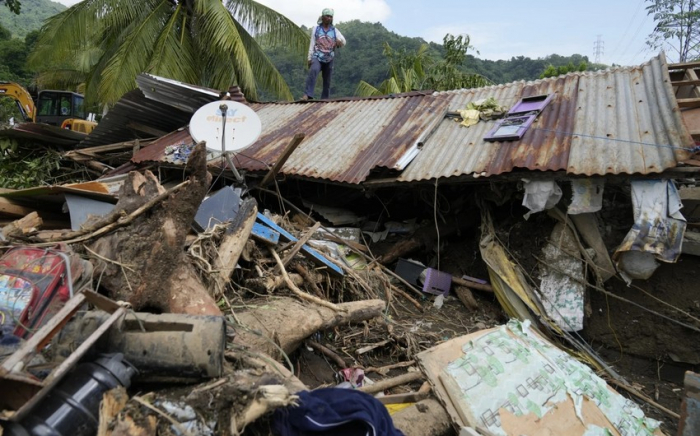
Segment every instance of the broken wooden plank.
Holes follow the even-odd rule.
[[[307,231],[295,244],[294,246],[282,261],[283,266],[287,267],[287,265],[292,259],[313,235],[316,231],[321,226],[321,222],[316,222],[312,228]]]
[[[700,61],[694,61],[692,62],[688,62],[678,63],[668,64],[668,70],[690,69],[695,68],[700,68]]]
[[[17,236],[26,235],[26,234],[36,230],[41,226],[43,222],[36,211],[31,213],[22,218],[7,225],[2,228],[2,235],[6,238]]]
[[[673,86],[696,86],[700,85],[700,80],[681,80],[679,81],[673,81],[671,82]]]
[[[360,348],[355,351],[355,354],[360,355],[366,353],[370,351],[388,344],[393,341],[391,340],[393,339],[387,339],[382,341]]]
[[[292,139],[280,156],[273,167],[266,175],[263,179],[260,184],[261,187],[264,187],[271,182],[272,182],[281,168],[305,137],[305,133],[299,133],[294,135]]]
[[[602,281],[606,281],[616,274],[616,270],[611,260],[610,256],[599,229],[596,219],[595,214],[591,213],[585,213],[583,214],[569,215],[583,241],[596,252],[593,261],[596,266],[596,272]]]
[[[100,404],[97,436],[111,436],[112,434],[110,427],[119,414],[126,405],[129,399],[128,395],[125,388],[121,386],[104,393],[102,401]]]
[[[679,107],[684,108],[689,108],[700,107],[700,98],[696,97],[697,98],[683,98],[677,99],[677,100]]]
[[[366,385],[357,389],[363,392],[373,394],[381,392],[388,389],[415,381],[424,378],[423,374],[419,371],[405,373],[399,376],[377,382],[371,385]]]
[[[302,246],[301,251],[308,255],[310,259],[319,266],[324,266],[328,268],[330,272],[338,276],[344,276],[344,272],[339,266],[325,258],[317,251],[305,244]],[[257,213],[257,220],[278,232],[283,239],[288,241],[297,242],[297,238],[296,238],[288,232],[261,213]]]
[[[480,283],[469,280],[464,279],[460,277],[452,276],[452,282],[457,285],[466,287],[472,289],[479,290],[494,293],[492,286],[489,284]]]
[[[6,214],[20,218],[25,216],[31,213],[36,211],[36,209],[31,207],[26,207],[15,203],[5,198],[0,197],[0,213]]]
[[[410,403],[414,403],[426,399],[431,390],[430,383],[426,381],[421,387],[418,391],[397,394],[387,395],[377,398],[382,404],[391,404]]]
[[[257,212],[257,206],[254,200],[250,202],[244,202],[239,211],[242,219],[235,221],[240,224],[230,233],[227,232],[224,236],[217,251],[218,255],[214,262],[214,267],[216,271],[213,278],[217,292],[222,294],[230,280],[231,275],[237,264],[238,260],[251,233]]]

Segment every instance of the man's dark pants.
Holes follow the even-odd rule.
[[[321,62],[317,59],[313,58],[306,81],[305,90],[305,94],[309,97],[313,98],[314,90],[319,72],[322,72],[323,87],[321,99],[329,99],[331,78],[334,60],[327,63]]]

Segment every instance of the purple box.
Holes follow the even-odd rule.
[[[426,268],[426,275],[423,287],[423,292],[438,295],[442,294],[446,296],[449,292],[451,286],[452,278],[450,274],[431,268]]]

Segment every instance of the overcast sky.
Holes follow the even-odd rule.
[[[582,2],[555,0],[509,0],[477,2],[457,0],[256,0],[282,13],[298,24],[309,26],[314,25],[322,9],[326,7],[335,8],[335,24],[355,19],[372,22],[380,22],[388,29],[404,36],[418,37],[440,43],[446,33],[470,35],[472,43],[480,54],[471,53],[480,58],[492,60],[505,59],[520,55],[535,58],[555,53],[564,56],[579,54],[588,56],[591,61],[596,59],[594,47],[600,36],[600,62],[607,64],[632,65],[642,63],[657,54],[645,45],[646,38],[653,28],[653,20],[645,13],[646,0],[589,0]],[[76,4],[77,0],[58,0],[65,5]]]

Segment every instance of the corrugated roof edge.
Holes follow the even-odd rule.
[[[329,99],[319,100],[315,99],[303,101],[302,100],[288,101],[263,101],[247,100],[252,104],[268,105],[275,104],[303,104],[326,103],[371,100],[381,100],[399,98],[403,98],[419,96],[427,96],[435,94],[436,92],[432,90],[426,90],[422,91],[413,91],[402,93],[382,95],[377,96],[361,97],[357,96],[333,98]]]

